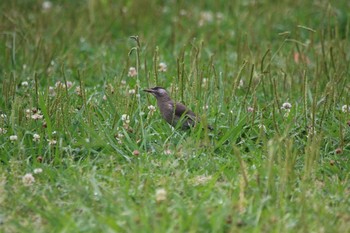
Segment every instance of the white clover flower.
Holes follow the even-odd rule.
[[[159,63],[158,67],[158,71],[161,72],[166,72],[167,71],[167,67],[166,63],[162,62],[160,63]]]
[[[125,114],[123,114],[121,118],[122,121],[125,122],[130,122],[129,115]]]
[[[39,113],[41,112],[38,112],[34,114],[30,117],[34,120],[36,120],[43,119],[43,115],[41,114]]]
[[[121,80],[121,84],[124,85],[126,85],[126,80]]]
[[[107,100],[107,96],[105,94],[102,99],[106,101]]]
[[[81,94],[81,90],[80,86],[76,86],[75,91],[75,93],[79,96],[83,95]]]
[[[66,82],[66,86],[69,90],[73,85],[73,82],[69,81]]]
[[[212,22],[214,17],[213,16],[212,12],[208,11],[203,11],[205,12],[201,12],[200,14],[199,23],[198,21],[199,26],[203,26],[204,24]]]
[[[29,109],[27,109],[25,110],[26,114],[26,118],[28,119],[31,118],[31,113],[33,112]]]
[[[252,107],[248,107],[247,110],[249,112],[254,112],[254,108]]]
[[[115,137],[115,138],[119,144],[122,144],[122,139],[124,138],[124,134],[123,134],[119,132],[118,132],[116,136]]]
[[[156,201],[158,202],[162,202],[166,200],[167,198],[167,193],[165,189],[163,188],[159,188],[161,189],[157,189],[156,192]]]
[[[49,145],[52,146],[57,144],[57,140],[53,139],[49,139],[47,140]]]
[[[40,141],[40,135],[35,133],[34,135],[33,133],[33,141],[36,142]]]
[[[137,71],[135,67],[130,67],[129,70],[128,75],[129,77],[133,77],[137,76]]]
[[[55,96],[56,95],[55,88],[51,86],[49,86],[49,92],[50,96]]]
[[[47,11],[51,9],[52,7],[52,2],[48,1],[44,1],[42,4],[42,7],[43,11]]]
[[[135,89],[131,89],[127,92],[131,95],[132,95],[136,93],[136,90]]]
[[[23,81],[21,84],[21,86],[27,87],[29,85],[27,81]]]
[[[8,117],[7,116],[6,114],[0,114],[0,117],[4,119]]]
[[[287,110],[292,108],[292,107],[291,103],[288,102],[284,102],[286,103],[283,103],[281,109]]]
[[[25,186],[30,186],[35,182],[35,178],[34,177],[31,173],[29,173],[25,174],[22,178],[22,181]]]
[[[156,109],[156,107],[152,105],[150,105],[147,107],[150,112],[154,112]]]
[[[342,108],[342,112],[347,113],[347,112],[350,113],[350,106],[346,105],[343,105]]]
[[[43,172],[43,169],[41,168],[37,168],[33,170],[34,174],[38,174]]]
[[[18,140],[18,136],[16,135],[12,135],[9,137],[10,141],[17,141]]]
[[[66,88],[70,89],[73,85],[74,84],[70,81],[66,81],[66,83],[59,81],[58,80],[55,84],[55,87],[58,88]]]

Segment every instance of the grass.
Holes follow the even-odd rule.
[[[350,232],[350,207],[349,196],[350,114],[343,106],[350,105],[349,60],[349,4],[344,1],[305,3],[301,1],[237,1],[231,4],[224,1],[193,2],[183,1],[54,1],[46,10],[42,1],[17,0],[0,2],[0,83],[1,87],[0,110],[0,226],[1,232]],[[163,121],[158,110],[152,112],[147,106],[156,105],[155,99],[140,90],[154,86],[165,86],[173,98],[184,103],[201,116],[202,120],[199,126],[188,131],[174,130]],[[134,77],[128,77],[129,67],[135,67],[138,72]],[[159,62],[167,63],[167,72],[158,71]],[[207,123],[216,129],[211,132],[204,130]],[[284,103],[291,103],[291,110],[281,108]]]

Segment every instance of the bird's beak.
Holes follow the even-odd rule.
[[[143,91],[150,93],[154,93],[155,92],[151,89],[144,89]]]

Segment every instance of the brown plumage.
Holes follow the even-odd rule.
[[[178,122],[181,121],[181,129],[187,129],[191,127],[195,126],[196,123],[200,121],[199,117],[193,112],[181,103],[175,103],[170,97],[165,89],[161,87],[156,87],[152,88],[143,90],[143,91],[150,93],[155,96],[157,100],[157,104],[163,117],[168,123],[174,127],[177,127]],[[208,127],[209,129],[213,129],[209,126]]]

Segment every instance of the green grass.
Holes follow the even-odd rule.
[[[350,79],[349,4],[345,1],[278,1],[200,1],[111,1],[107,0],[73,1],[53,1],[50,9],[42,9],[43,1],[16,0],[0,2],[0,114],[0,232],[350,232],[350,124],[350,112],[342,111],[343,105],[350,105]],[[140,90],[155,86],[165,86],[173,98],[186,104],[203,119],[200,125],[188,131],[173,130],[161,117],[158,109],[152,114],[147,106],[156,104],[155,99]],[[22,179],[30,172],[36,181],[27,185]],[[136,67],[138,75],[128,78],[129,67]],[[158,72],[159,62],[167,63],[167,72]],[[289,112],[280,107],[288,101],[292,106]],[[206,124],[213,125],[214,131],[203,130]],[[43,119],[33,119],[38,110]],[[40,135],[40,141],[33,141],[34,134]],[[129,116],[129,122],[123,121],[124,113]],[[18,140],[10,141],[11,135],[16,135]],[[73,82],[71,87],[63,86],[67,82]],[[33,174],[38,167],[43,172]]]

